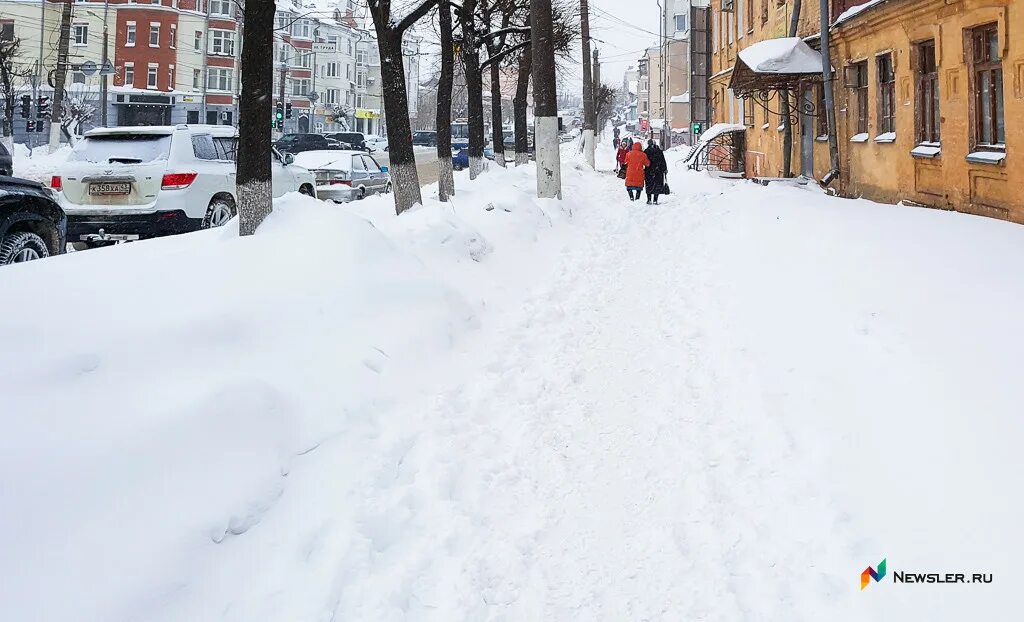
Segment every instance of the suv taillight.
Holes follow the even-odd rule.
[[[62,190],[62,181],[61,176],[54,175],[51,179],[51,187],[55,190],[59,191]]]
[[[161,189],[165,190],[172,189],[181,189],[186,188],[194,181],[197,176],[197,172],[190,172],[186,173],[168,173],[163,176],[162,181]]]

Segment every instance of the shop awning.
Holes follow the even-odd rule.
[[[794,89],[801,83],[821,81],[822,65],[822,55],[798,37],[790,37],[766,40],[756,43],[739,52],[737,60],[731,76],[730,87],[738,97],[760,91],[774,91],[784,89]]]

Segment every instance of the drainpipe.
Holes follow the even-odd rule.
[[[783,139],[783,176],[787,178],[792,177],[792,153],[793,133],[790,112],[790,94],[788,90],[784,90],[780,94],[784,101],[782,108],[783,114],[783,128],[784,132]],[[789,25],[788,36],[793,37],[797,36],[798,26],[802,3],[801,0],[795,0],[794,6]],[[798,102],[801,95],[799,92],[795,94]],[[827,0],[820,0],[827,4]]]
[[[828,130],[831,168],[822,180],[822,184],[826,186],[838,177],[840,166],[835,114],[833,83],[834,82],[829,44],[830,40],[829,25],[829,0],[820,0],[821,51],[823,80]]]

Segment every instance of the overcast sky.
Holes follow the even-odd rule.
[[[644,49],[656,45],[658,38],[659,13],[656,0],[590,0],[591,26],[591,33],[594,45],[600,49],[602,82],[617,86],[621,85],[622,74],[629,65],[635,66]]]

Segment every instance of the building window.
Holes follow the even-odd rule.
[[[126,22],[126,47],[134,47],[136,40],[136,22]]]
[[[88,42],[88,24],[75,24],[73,28],[74,45],[79,46],[85,46]]]
[[[134,68],[133,63],[125,63],[125,69],[124,86],[129,87],[134,87]]]
[[[14,41],[14,20],[0,20],[0,41]]]
[[[1003,100],[1003,84],[997,24],[990,24],[973,29],[970,33],[971,50],[969,56],[972,62],[971,69],[973,100],[973,146],[978,149],[999,150],[1005,149],[1005,134]]]
[[[310,86],[310,79],[301,78],[292,80],[292,96],[304,96],[308,94]]]
[[[194,38],[194,51],[198,52],[202,50],[202,39],[203,35],[202,31],[195,31]]]
[[[856,121],[856,134],[868,133],[868,94],[867,71],[867,61],[862,61],[846,66],[846,85],[850,92],[850,104],[854,112]]]
[[[741,15],[745,15],[746,27],[747,33],[753,33],[754,27],[754,0],[741,0],[745,8],[741,11]],[[742,22],[741,24],[741,30],[742,28]]]
[[[200,89],[201,87],[202,81],[201,77],[202,73],[200,69],[193,69],[193,89]]]
[[[918,124],[918,142],[940,142],[939,89],[934,40],[930,40],[917,45],[917,102],[916,116]]]
[[[156,89],[158,85],[158,64],[149,64],[148,67],[147,84],[147,88],[152,89]]]
[[[754,103],[752,97],[742,97],[743,119],[744,125],[750,127],[754,127]]]
[[[209,30],[210,38],[210,53],[215,55],[234,56],[235,33],[233,31],[217,30]]]
[[[367,51],[364,49],[360,50],[357,50],[356,55],[356,64],[365,66],[367,63]]]
[[[286,44],[277,47],[277,62],[282,63],[288,63],[289,54],[288,53],[290,46]]]
[[[150,23],[149,40],[149,47],[159,47],[160,35],[160,23]]]
[[[828,126],[828,120],[824,86],[822,84],[818,84],[815,89],[817,97],[816,108],[816,137],[827,137],[829,133]]]
[[[766,25],[768,21],[769,9],[769,0],[761,0],[761,24],[762,26]]]
[[[883,133],[895,132],[895,78],[891,53],[887,53],[877,57],[878,105],[878,132]]]
[[[312,32],[312,27],[308,19],[299,19],[292,23],[291,28],[291,36],[310,39]]]
[[[326,89],[325,103],[330,104],[338,104],[338,89]]]
[[[674,17],[675,24],[675,28],[676,32],[684,32],[688,30],[687,24],[687,20],[688,16],[685,14],[676,14]]]
[[[173,65],[168,65],[168,90],[174,90],[175,82],[174,78],[174,74],[175,66]]]
[[[231,4],[230,0],[209,0],[208,5],[210,15],[216,15],[231,16]]]
[[[226,68],[208,67],[207,84],[208,90],[226,91],[230,91],[232,87],[232,70]]]
[[[352,39],[347,39],[347,54],[348,56],[352,56],[353,52],[353,43]]]
[[[86,82],[86,77],[84,73],[79,71],[75,71],[72,75],[72,84],[79,84],[84,85]]]
[[[334,62],[328,62],[325,67],[325,77],[338,77],[338,64]]]
[[[356,84],[358,88],[364,88],[366,84],[366,71],[359,71],[357,68],[356,77]]]
[[[351,81],[352,77],[352,65],[347,63],[346,66],[346,79]]]
[[[187,124],[199,124],[199,110],[188,110],[187,113]]]
[[[312,62],[312,53],[304,53],[298,54],[299,66],[307,69],[311,68]]]
[[[176,46],[176,25],[172,24],[170,27],[170,32],[169,47],[175,50]]]

